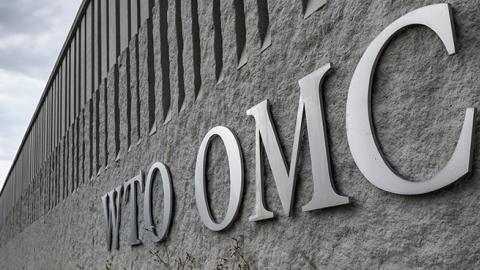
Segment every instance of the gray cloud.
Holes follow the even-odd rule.
[[[0,0],[0,68],[19,72],[29,74],[38,78],[44,78],[48,76],[52,65],[71,25],[81,0],[17,0],[13,1],[7,0]]]
[[[48,22],[40,16],[42,12],[35,12],[38,10],[47,9],[41,5],[46,1],[38,1],[21,0],[17,1],[4,1],[0,2],[0,35],[7,35],[12,33],[14,34],[19,32],[26,33],[30,32],[31,33],[40,31],[48,26]]]
[[[1,187],[31,118],[68,32],[82,0],[0,0],[0,187]]]

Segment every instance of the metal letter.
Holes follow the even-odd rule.
[[[243,194],[244,174],[242,154],[238,140],[231,130],[225,127],[219,126],[210,130],[202,141],[197,157],[195,172],[195,192],[196,204],[202,221],[206,227],[213,231],[221,231],[229,227],[238,213]],[[216,223],[213,218],[207,200],[206,181],[205,170],[209,145],[215,136],[219,136],[223,142],[225,147],[229,164],[230,180],[230,192],[228,208],[225,217],[221,223]]]
[[[107,249],[110,251],[113,245],[117,250],[119,247],[119,234],[120,212],[120,199],[123,190],[123,186],[119,186],[101,197],[102,202],[103,206],[105,219],[106,223],[106,229]]]
[[[472,157],[472,147],[474,116],[474,108],[467,108],[464,124],[455,150],[447,165],[430,180],[419,182],[408,181],[396,174],[380,152],[375,132],[372,125],[371,108],[371,88],[373,75],[377,62],[390,39],[401,30],[410,25],[425,25],[434,31],[442,41],[450,56],[456,52],[455,46],[453,18],[451,16],[451,10],[448,4],[437,4],[421,8],[407,14],[397,20],[390,25],[371,43],[362,57],[355,71],[350,85],[347,103],[346,118],[347,137],[352,155],[358,167],[367,180],[380,189],[393,193],[407,195],[423,194],[437,190],[456,181],[471,171]]]
[[[303,0],[304,4],[304,19],[308,18],[311,15],[316,11],[325,5],[327,1],[325,0]]]
[[[143,192],[144,184],[144,175],[141,170],[138,175],[124,183],[125,199],[126,203],[130,200],[130,223],[128,239],[128,244],[131,246],[139,245],[141,242],[138,238],[138,217],[137,210],[138,212],[137,203],[137,184],[139,185],[141,193]],[[131,198],[129,197],[131,193]]]
[[[149,231],[152,237],[154,242],[158,242],[163,241],[166,237],[168,233],[171,223],[173,208],[173,192],[171,178],[170,173],[167,167],[161,162],[156,162],[158,163],[153,164],[148,173],[145,186],[144,201],[144,210],[145,230]],[[161,228],[157,231],[154,224],[152,210],[152,188],[153,180],[157,171],[159,172],[162,180],[163,185],[164,203],[163,220]]]
[[[256,123],[256,203],[254,215],[250,217],[250,221],[258,221],[273,218],[275,214],[265,208],[263,195],[263,160],[261,154],[261,144],[262,142],[270,165],[277,189],[285,214],[289,216],[292,206],[296,175],[296,168],[304,114],[306,115],[306,119],[311,155],[313,185],[314,191],[311,201],[301,209],[305,211],[310,211],[349,203],[348,197],[338,195],[334,189],[331,174],[322,103],[320,92],[321,85],[326,74],[332,66],[327,64],[299,81],[300,89],[300,96],[291,162],[287,172],[286,163],[268,107],[268,100],[264,101],[247,111],[247,115],[254,116]]]

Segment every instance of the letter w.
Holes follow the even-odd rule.
[[[119,186],[101,197],[104,213],[106,224],[106,231],[107,249],[111,250],[113,244],[117,250],[119,247],[119,234],[120,212],[120,199],[123,190],[123,186]]]

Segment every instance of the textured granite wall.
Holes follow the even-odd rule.
[[[180,92],[176,56],[179,52],[174,25],[174,1],[170,1],[167,13],[170,66],[167,73],[162,72],[162,51],[158,5],[154,9],[153,29],[156,88],[156,133],[148,135],[148,102],[147,25],[143,25],[138,36],[120,56],[117,75],[113,69],[94,101],[98,98],[99,130],[101,143],[107,138],[107,149],[98,149],[102,167],[99,174],[79,187],[72,195],[0,247],[0,269],[229,269],[287,269],[478,269],[479,238],[480,154],[474,153],[473,174],[451,186],[430,194],[410,197],[394,195],[375,188],[361,174],[351,157],[346,138],[345,113],[348,86],[357,63],[369,43],[391,22],[410,11],[438,1],[331,1],[307,19],[303,18],[301,1],[268,1],[272,45],[261,53],[257,29],[257,2],[245,0],[247,64],[237,70],[234,16],[231,1],[221,1],[223,45],[223,81],[216,83],[213,42],[212,1],[199,1],[202,85],[196,102],[194,96],[190,1],[182,1],[185,102],[181,109],[177,102]],[[445,165],[454,150],[467,106],[480,109],[479,89],[480,59],[480,1],[451,0],[458,40],[456,56],[448,56],[440,40],[428,29],[420,26],[410,27],[393,39],[380,60],[374,82],[372,105],[375,127],[385,156],[399,173],[417,181],[431,176]],[[334,67],[323,86],[333,177],[339,192],[352,198],[351,204],[315,212],[302,212],[300,208],[310,199],[312,185],[307,136],[301,145],[297,185],[293,214],[288,218],[283,213],[269,167],[266,168],[266,203],[277,215],[276,219],[256,223],[247,221],[253,211],[255,192],[255,124],[253,118],[246,116],[246,110],[266,99],[270,100],[272,114],[287,160],[290,160],[299,95],[298,80],[330,61]],[[132,247],[127,245],[129,213],[122,200],[120,249],[109,252],[106,247],[101,196],[142,170],[146,172],[155,161],[163,161],[171,170],[175,196],[173,223],[167,241],[155,244],[140,230],[143,245]],[[200,221],[194,198],[194,167],[198,147],[208,129],[223,124],[236,132],[242,148],[245,162],[245,193],[239,216],[230,229],[220,233],[209,231]],[[208,171],[208,191],[214,216],[220,221],[227,207],[229,191],[228,167],[223,146],[215,139],[210,152]],[[111,156],[116,146],[111,136],[115,133],[112,97],[115,91],[115,76],[118,76],[120,123],[125,123],[129,99],[135,112],[140,101],[140,123],[132,116],[131,147],[126,144],[128,133],[126,125],[120,125],[120,156]],[[127,80],[126,74],[139,61],[139,89],[137,97],[134,76]],[[165,124],[163,98],[172,98],[172,113]],[[164,94],[162,79],[170,75],[171,96]],[[161,200],[155,198],[155,219],[158,223],[161,216]],[[155,181],[155,195],[161,196],[160,181]],[[139,213],[143,213],[143,196],[139,196]],[[139,228],[143,227],[143,216],[139,214]],[[476,150],[480,145],[478,135],[475,139]],[[140,137],[135,131],[140,126]]]

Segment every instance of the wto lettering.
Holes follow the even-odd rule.
[[[396,33],[408,26],[418,24],[427,26],[438,35],[450,55],[456,53],[453,19],[449,4],[436,4],[417,9],[396,20],[381,32],[368,47],[359,62],[353,75],[348,93],[346,119],[347,136],[350,149],[355,162],[366,179],[377,187],[388,192],[405,195],[418,195],[438,190],[460,179],[471,172],[473,145],[474,108],[467,108],[461,133],[455,150],[446,166],[430,179],[419,182],[412,182],[404,179],[391,169],[377,145],[376,138],[371,119],[370,97],[373,74],[378,60],[389,41]],[[312,168],[313,192],[310,201],[302,207],[302,211],[310,211],[347,204],[350,198],[336,193],[331,173],[321,89],[321,85],[331,68],[331,64],[327,64],[299,81],[300,93],[291,161],[288,167],[270,114],[268,101],[264,101],[247,110],[247,114],[255,119],[256,148],[255,207],[249,221],[259,221],[273,218],[275,214],[264,206],[263,161],[268,160],[285,216],[290,214],[293,203],[299,146],[304,122],[309,139]],[[210,130],[202,141],[198,152],[195,171],[195,198],[201,221],[209,230],[222,231],[229,227],[235,220],[242,200],[244,181],[244,169],[242,159],[242,152],[237,138],[232,131],[225,127],[219,126]],[[167,237],[171,222],[173,207],[173,193],[171,176],[168,167],[162,163],[155,163],[150,169],[145,179],[143,172],[102,196],[102,200],[106,224],[107,248],[119,247],[119,224],[120,202],[122,195],[129,203],[131,222],[129,226],[128,244],[134,246],[142,243],[138,236],[137,205],[137,187],[144,193],[144,228],[155,242],[160,242]],[[205,168],[210,143],[214,137],[220,137],[226,149],[230,174],[230,194],[227,212],[222,222],[216,222],[212,217],[206,196],[206,185]],[[152,180],[158,172],[161,176],[164,199],[163,217],[161,226],[157,229],[152,219]],[[260,153],[263,146],[266,158]]]

